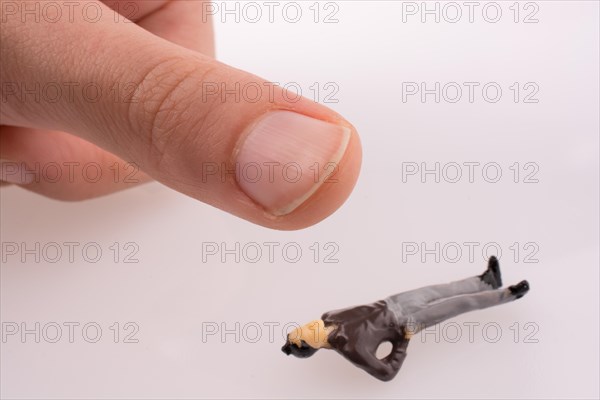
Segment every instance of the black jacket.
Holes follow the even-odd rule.
[[[406,349],[410,340],[405,338],[405,327],[400,326],[395,315],[388,307],[385,301],[379,301],[371,304],[327,312],[321,317],[326,327],[334,325],[336,329],[329,334],[328,341],[331,346],[351,362],[382,381],[388,381],[394,378],[398,372],[406,356]],[[376,351],[379,345],[387,341],[391,342],[393,347],[391,353],[381,360],[376,357]]]

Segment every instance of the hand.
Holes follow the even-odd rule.
[[[45,1],[1,1],[1,62],[0,158],[2,162],[2,179],[49,197],[66,200],[80,200],[102,195],[153,179],[185,194],[257,224],[277,229],[297,229],[315,224],[335,211],[349,195],[358,176],[361,160],[360,140],[353,126],[334,112],[305,98],[297,100],[262,79],[214,60],[213,35],[205,1],[128,0],[95,2],[52,2],[59,7],[48,7]],[[248,84],[265,89],[255,102],[246,101],[234,92]],[[142,170],[131,179],[124,179],[138,167]],[[133,24],[116,11],[132,19]]]

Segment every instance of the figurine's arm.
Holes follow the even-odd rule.
[[[388,381],[392,379],[396,376],[402,365],[406,356],[406,350],[409,342],[408,338],[393,344],[392,352],[382,359],[378,359],[375,354],[376,349],[358,348],[350,352],[345,352],[343,348],[338,350],[341,354],[354,364],[367,372],[371,375],[383,381]]]
[[[334,330],[329,333],[327,339],[330,346],[352,363],[380,380],[389,381],[397,374],[404,360],[409,339],[405,334],[405,328],[400,324],[393,311],[388,308],[388,304],[384,300],[373,303],[339,310],[327,312],[322,317],[326,327],[335,326]],[[376,358],[377,348],[384,342],[391,342],[392,350],[389,355],[381,359]]]

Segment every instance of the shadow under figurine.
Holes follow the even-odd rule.
[[[501,274],[497,258],[493,256],[489,260],[487,270],[481,275],[446,284],[434,285],[394,295],[375,303],[327,312],[322,317],[290,332],[282,351],[288,355],[304,358],[312,356],[317,350],[322,348],[335,350],[355,365],[382,381],[389,381],[396,376],[406,356],[406,350],[411,336],[421,330],[439,323],[445,320],[470,311],[482,309],[513,301],[525,295],[529,290],[528,282],[524,281],[504,289],[499,289],[502,285]],[[375,356],[380,343],[391,342],[393,348],[388,355],[380,360]]]

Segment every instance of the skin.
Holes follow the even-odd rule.
[[[255,82],[262,85],[266,80],[216,61],[212,23],[204,14],[202,1],[130,0],[96,2],[103,8],[102,19],[95,23],[84,21],[81,12],[75,12],[73,23],[62,17],[58,23],[28,19],[24,24],[19,16],[2,15],[1,31],[0,77],[2,82],[19,82],[29,87],[60,82],[93,82],[107,93],[117,83],[135,83],[140,89],[136,103],[115,101],[106,96],[94,103],[77,98],[70,102],[65,95],[56,102],[16,101],[12,96],[2,103],[0,111],[0,158],[30,165],[56,163],[100,164],[105,172],[118,162],[121,176],[128,174],[127,163],[134,163],[142,170],[134,176],[138,183],[156,180],[177,191],[259,225],[282,230],[300,229],[317,223],[339,208],[352,191],[359,173],[361,161],[361,144],[354,127],[334,111],[305,98],[291,104],[276,87],[273,102],[265,96],[256,103],[201,101],[198,92],[185,89],[202,87],[202,82]],[[351,128],[351,137],[347,150],[338,165],[335,184],[324,184],[305,202],[289,215],[273,217],[245,194],[234,180],[202,182],[198,174],[203,159],[218,163],[230,162],[235,145],[244,128],[270,110],[291,110],[304,115]],[[106,172],[98,182],[90,183],[76,173],[73,181],[65,180],[55,183],[43,181],[21,185],[25,189],[59,200],[82,200],[104,195],[136,185],[120,179],[116,182]],[[114,21],[114,10],[133,3],[137,6],[131,22]]]
[[[300,347],[302,339],[310,346],[316,349],[327,348],[332,348],[328,342],[328,337],[331,332],[335,330],[335,326],[331,326],[325,327],[323,320],[320,319],[314,320],[300,327],[295,329],[288,334],[288,341]]]

